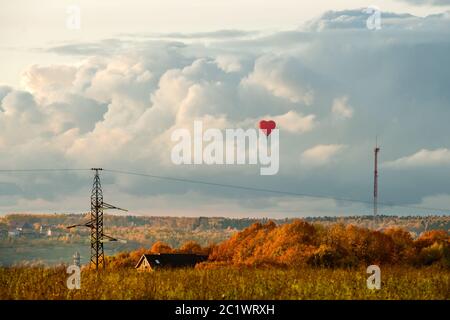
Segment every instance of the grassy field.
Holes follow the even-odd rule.
[[[182,269],[178,270],[162,270],[151,273],[139,273],[134,270],[111,271],[98,273],[83,270],[80,290],[69,290],[66,286],[66,280],[68,276],[63,268],[0,268],[0,299],[421,299],[450,299],[450,271],[436,268],[382,267],[381,272],[382,285],[380,290],[374,292],[366,288],[367,275],[364,269],[353,270],[335,269],[320,269],[308,268],[297,270],[259,269],[237,269],[227,268],[212,270]]]

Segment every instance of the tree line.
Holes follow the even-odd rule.
[[[178,248],[173,248],[164,242],[157,242],[149,249],[144,248],[130,252],[124,252],[112,257],[108,257],[110,267],[129,267],[134,266],[142,254],[159,253],[188,253],[205,254],[209,256],[208,261],[198,266],[200,268],[213,268],[223,266],[274,267],[284,268],[289,267],[313,266],[320,267],[353,267],[372,264],[383,265],[407,265],[418,266],[437,265],[450,269],[450,237],[447,230],[435,230],[423,232],[419,237],[413,238],[410,232],[398,227],[390,227],[380,231],[351,225],[339,224],[325,225],[317,223],[311,223],[304,220],[295,220],[289,223],[278,225],[272,221],[265,223],[256,223],[235,234],[228,239],[218,244],[214,244],[204,247],[193,241],[188,241]]]

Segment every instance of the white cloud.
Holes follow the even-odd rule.
[[[216,62],[219,67],[223,70],[228,73],[239,72],[242,68],[242,66],[239,60],[239,58],[233,55],[220,55],[216,58]]]
[[[313,166],[321,166],[327,164],[331,162],[333,157],[339,153],[345,146],[338,144],[332,144],[326,145],[320,144],[322,145],[317,145],[303,152],[301,156],[301,163],[306,165]]]
[[[246,78],[241,81],[244,86],[258,86],[263,88],[274,95],[274,96],[286,99],[293,103],[302,103],[309,106],[314,100],[314,93],[308,84],[302,83],[300,65],[288,58],[277,57],[270,55],[265,55],[256,60],[253,72]]]
[[[291,110],[285,114],[277,116],[272,117],[268,116],[267,118],[273,119],[276,122],[277,126],[280,130],[285,130],[289,132],[296,133],[302,133],[310,131],[316,126],[315,115],[308,115],[304,116],[301,114]]]
[[[433,166],[450,165],[450,150],[445,148],[440,148],[433,150],[423,149],[414,154],[391,161],[386,162],[382,165],[387,168],[396,168],[398,169],[414,167],[426,167]]]
[[[348,103],[348,97],[346,96],[342,96],[344,97],[337,98],[333,100],[332,109],[333,114],[334,114],[339,118],[347,119],[352,118],[354,110],[353,109]]]
[[[72,90],[72,85],[75,79],[77,69],[75,67],[63,65],[55,66],[43,66],[33,65],[24,71],[22,78],[22,82],[26,89],[34,95],[36,99],[41,101],[44,103],[49,103],[62,100],[64,95],[68,93]]]

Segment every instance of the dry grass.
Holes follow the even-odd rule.
[[[321,269],[307,268],[298,270],[260,269],[240,269],[225,268],[213,270],[182,269],[178,270],[162,270],[151,273],[139,273],[134,270],[116,270],[98,273],[83,270],[80,290],[67,290],[66,281],[68,276],[63,268],[0,268],[0,299],[169,299],[450,299],[450,271],[438,268],[382,267],[382,288],[378,291],[368,290],[366,286],[367,275],[364,269],[351,270],[339,269]]]

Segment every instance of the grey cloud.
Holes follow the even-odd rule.
[[[257,31],[231,30],[217,30],[219,31],[207,32],[183,33],[165,33],[142,35],[128,35],[134,37],[163,38],[168,39],[172,38],[179,39],[215,39],[222,40],[220,39],[240,38],[253,37],[259,35],[261,32]]]
[[[339,11],[328,11],[319,17],[305,23],[300,29],[306,31],[346,30],[362,30],[367,31],[367,20],[373,13],[373,9],[368,11],[368,8]],[[408,14],[399,14],[390,12],[386,12],[381,8],[377,8],[380,13],[381,30],[376,30],[383,33],[383,30],[425,30],[431,27],[435,28],[437,23],[442,28],[448,28],[450,25],[450,21],[448,18],[448,13],[443,13],[434,15],[430,15],[424,18],[419,17]]]
[[[120,41],[119,39],[108,39],[99,42],[85,43],[74,43],[62,44],[55,46],[50,47],[52,48],[40,49],[45,51],[54,52],[59,54],[82,55],[110,55],[116,53],[124,47],[125,45],[124,41]]]
[[[119,38],[110,38],[112,39],[107,39],[97,42],[71,43],[65,43],[53,46],[44,49],[40,48],[35,50],[41,51],[52,52],[63,55],[71,55],[90,56],[95,55],[108,56],[112,56],[119,53],[128,51],[131,49],[135,51],[140,50],[157,49],[166,50],[183,48],[186,46],[183,42],[177,41],[171,41],[169,42],[161,40],[157,40],[143,43],[138,40],[126,40]]]
[[[54,117],[54,121],[57,121],[60,127],[60,132],[64,132],[72,128],[78,128],[81,133],[91,132],[94,128],[96,123],[102,121],[104,115],[107,111],[107,105],[98,102],[94,100],[85,98],[80,96],[71,96],[67,102],[62,102],[50,104],[47,109]]]

